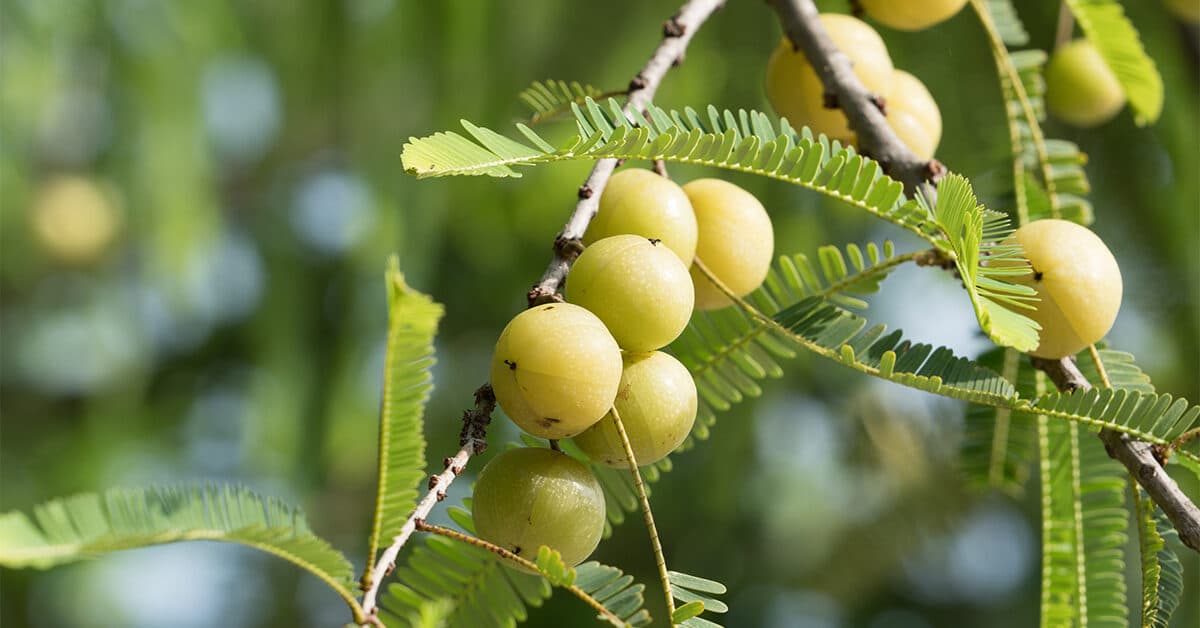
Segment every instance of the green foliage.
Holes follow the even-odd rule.
[[[814,139],[808,130],[798,133],[782,118],[775,126],[769,116],[756,112],[721,112],[710,105],[704,117],[691,108],[680,111],[667,111],[657,107],[648,108],[649,122],[642,124],[627,120],[615,99],[608,99],[606,109],[589,98],[585,107],[574,106],[579,133],[556,148],[523,124],[516,126],[533,147],[463,120],[462,124],[474,142],[452,131],[421,138],[411,138],[404,148],[401,160],[406,171],[421,178],[454,175],[520,176],[512,166],[604,158],[656,160],[703,165],[756,174],[792,183],[839,199],[908,230],[937,245],[945,244],[925,209],[903,195],[903,185],[883,174],[878,163],[822,136]]]
[[[779,378],[783,371],[776,359],[795,357],[795,348],[785,333],[762,323],[740,308],[726,308],[716,311],[695,313],[687,329],[671,346],[672,353],[693,373],[700,399],[698,418],[692,433],[696,438],[705,439],[718,411],[725,411],[746,397],[758,397],[762,391],[757,381],[768,377]],[[885,241],[881,246],[871,243],[862,248],[852,243],[845,247],[846,255],[838,247],[824,246],[819,249],[816,263],[803,253],[781,256],[760,287],[745,298],[769,316],[808,297],[819,296],[848,307],[865,308],[867,304],[859,296],[877,292],[883,279],[899,265],[913,259],[912,254],[897,254],[891,241]]]
[[[1052,421],[1039,416],[1038,430],[1042,491],[1042,544],[1043,548],[1041,626],[1123,626],[1127,624],[1126,616],[1123,549],[1127,539],[1127,515],[1124,505],[1124,470],[1105,454],[1098,440],[1090,438],[1080,442],[1078,425]]]
[[[378,492],[368,552],[368,566],[374,563],[380,542],[396,535],[415,504],[418,483],[425,477],[425,443],[423,429],[424,410],[433,388],[431,369],[435,361],[433,343],[444,308],[426,295],[412,289],[405,282],[396,257],[391,257],[386,275],[389,309],[389,318],[379,433]]]
[[[1033,415],[1008,408],[971,405],[966,408],[965,431],[961,451],[961,467],[967,483],[975,489],[993,488],[1014,496],[1021,494],[1029,477],[1032,463],[1036,456],[1035,419]],[[1036,373],[1026,358],[1013,349],[996,348],[980,356],[977,361],[982,366],[996,371],[1015,386],[1019,394],[1026,397],[1036,396]]]
[[[539,571],[552,585],[562,587],[569,587],[574,584],[576,577],[575,570],[566,566],[563,562],[559,552],[543,545],[539,547],[535,562]]]
[[[536,81],[529,87],[520,92],[519,99],[532,110],[533,114],[529,120],[531,126],[557,117],[571,111],[571,106],[582,104],[589,98],[600,98],[605,92],[589,84],[583,84],[573,81],[569,83],[561,80],[548,80],[544,82]]]
[[[1144,496],[1139,486],[1131,479],[1129,483],[1134,495],[1141,567],[1142,590],[1141,623],[1144,628],[1168,628],[1171,616],[1179,605],[1183,590],[1183,567],[1177,555],[1167,542],[1177,540],[1178,534],[1169,521],[1148,496]]]
[[[677,608],[673,618],[673,623],[694,628],[718,626],[720,625],[699,617],[702,612],[726,613],[729,606],[712,596],[725,594],[728,588],[722,583],[670,570],[668,576],[674,598],[683,604]]]
[[[991,49],[1003,97],[1013,157],[1013,190],[1015,209],[1019,224],[1043,218],[1062,218],[1086,225],[1093,221],[1092,204],[1083,196],[1091,190],[1083,168],[1086,158],[1073,142],[1044,138],[1039,122],[1045,117],[1043,67],[1048,56],[1040,50],[1009,51],[1005,44],[1022,46],[1026,41],[1010,41],[1001,22],[1012,9],[1007,2],[986,2],[975,0],[973,5],[991,40]],[[1007,6],[1006,10],[996,10],[999,5]]]
[[[1153,60],[1146,53],[1137,30],[1126,16],[1120,3],[1115,0],[1065,0],[1084,34],[1097,48],[1122,87],[1128,99],[1136,124],[1143,126],[1156,122],[1162,111],[1164,92],[1162,80]]]
[[[1037,399],[1034,405],[1038,413],[1057,418],[1064,418],[1094,426],[1118,430],[1150,443],[1165,445],[1200,422],[1200,406],[1190,405],[1186,399],[1176,398],[1169,394],[1142,393],[1135,390],[1095,388],[1085,392],[1048,394]],[[1176,453],[1196,461],[1200,460],[1200,443],[1195,440],[1178,449]]]
[[[342,554],[311,532],[302,512],[274,498],[261,496],[243,487],[209,485],[186,487],[155,487],[140,489],[110,489],[103,494],[89,493],[50,501],[33,508],[33,521],[21,511],[0,514],[0,565],[11,568],[46,568],[100,556],[111,552],[180,541],[201,540],[238,543],[278,556],[314,574],[329,585],[355,609],[354,596],[348,591],[353,585],[352,565]]]
[[[969,406],[966,412],[965,433],[961,457],[962,468],[968,483],[976,488],[995,488],[1012,495],[1019,495],[1028,478],[1030,465],[1035,457],[1035,418],[1033,414],[1002,407]],[[994,349],[980,356],[977,361],[980,365],[999,372],[1009,381],[1014,383],[1020,396],[1027,399],[1038,399],[1037,382],[1038,372],[1026,358],[1012,350]],[[1098,352],[1111,387],[1142,393],[1155,393],[1154,388],[1129,353],[1100,348]],[[1086,353],[1081,355],[1078,364],[1085,378],[1098,385],[1102,380],[1094,361]]]
[[[1011,0],[975,0],[981,3],[991,17],[1002,40],[1007,46],[1022,46],[1028,44],[1029,36],[1013,5]]]
[[[1027,352],[1038,346],[1038,325],[1029,318],[1019,313],[1019,309],[1030,309],[1037,296],[1033,288],[1005,281],[1006,277],[1017,276],[1028,272],[1019,244],[1002,242],[1012,233],[1007,216],[985,209],[980,205],[969,183],[960,176],[951,174],[939,181],[935,216],[954,253],[954,262],[974,309],[981,328],[996,344]],[[1003,266],[982,264],[985,257],[992,262],[1008,262]]]
[[[540,547],[536,563],[544,575],[529,574],[510,566],[498,555],[485,549],[438,535],[427,535],[423,544],[415,547],[405,564],[397,566],[393,583],[380,598],[380,618],[389,626],[416,626],[412,619],[427,600],[446,599],[451,608],[446,617],[446,627],[514,626],[528,618],[528,607],[539,607],[552,593],[551,585],[576,588],[628,624],[639,626],[650,622],[649,614],[642,608],[644,585],[633,583],[633,578],[614,568],[591,561],[570,569],[565,566],[555,551]],[[449,508],[449,514],[458,525],[469,533],[475,531],[468,508]]]

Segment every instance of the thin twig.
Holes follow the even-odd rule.
[[[664,555],[645,487],[636,458],[626,431],[617,409],[614,406],[611,410],[612,418],[626,455],[629,468],[633,476],[635,487],[641,506],[653,549],[665,597],[669,617],[673,617],[675,612],[674,598]]]
[[[1127,435],[1108,429],[1102,429],[1099,434],[1109,456],[1121,462],[1167,516],[1178,532],[1181,542],[1200,553],[1200,509],[1181,491],[1176,483],[1165,471],[1156,457],[1153,444],[1131,438]],[[1093,386],[1083,375],[1072,358],[1053,360],[1032,357],[1034,367],[1045,372],[1061,392],[1088,391]]]
[[[690,0],[681,7],[676,15],[664,23],[662,41],[649,60],[630,82],[627,101],[623,110],[629,120],[635,120],[643,114],[668,70],[681,61],[691,38],[712,13],[724,4],[724,0]],[[579,198],[572,214],[555,241],[553,258],[540,279],[526,295],[530,306],[561,299],[558,293],[571,265],[582,249],[581,238],[598,210],[600,197],[617,164],[616,159],[600,159],[578,191]]]
[[[850,59],[835,46],[819,19],[819,14],[813,0],[768,0],[778,14],[787,36],[802,51],[820,77],[826,92],[833,95],[857,136],[860,150],[877,161],[889,175],[903,183],[908,194],[913,195],[919,191],[933,206],[936,202],[935,182],[945,173],[945,167],[936,160],[924,160],[917,156],[893,131],[876,102],[877,95],[871,94],[854,73]]]
[[[365,591],[362,606],[369,621],[374,621],[377,614],[377,596],[383,580],[394,569],[396,557],[417,526],[417,522],[423,520],[428,516],[435,504],[445,499],[447,489],[463,470],[471,457],[487,451],[486,431],[496,404],[495,395],[490,385],[486,384],[475,391],[475,407],[463,414],[463,428],[460,438],[461,449],[452,457],[443,460],[445,470],[429,479],[429,491],[418,504],[369,573],[364,578]]]
[[[541,573],[536,564],[504,548],[479,538],[462,533],[455,530],[436,525],[428,524],[423,520],[417,520],[416,529],[420,531],[436,534],[475,546],[495,554],[520,566],[525,569],[534,573]],[[575,585],[561,586],[578,597],[615,625],[622,626],[628,625],[622,619],[585,591]]]

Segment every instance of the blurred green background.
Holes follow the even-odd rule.
[[[50,497],[102,488],[210,478],[241,483],[305,506],[315,527],[361,566],[370,515],[385,324],[384,264],[397,251],[409,283],[447,305],[428,420],[431,461],[455,451],[460,414],[485,376],[494,338],[542,271],[589,164],[543,165],[514,180],[463,178],[416,181],[401,172],[399,154],[406,138],[457,127],[460,117],[505,132],[525,113],[514,96],[533,80],[556,77],[620,90],[653,50],[675,0],[605,2],[348,0],[233,2],[222,0],[0,0],[0,429],[0,509],[25,509]],[[964,408],[800,356],[763,396],[719,417],[711,439],[675,459],[676,469],[652,488],[670,566],[729,584],[727,626],[904,628],[1033,625],[1037,618],[1039,533],[1035,497],[971,496],[955,479]],[[1200,353],[1200,143],[1196,32],[1175,22],[1158,2],[1127,2],[1128,10],[1165,78],[1166,108],[1157,126],[1136,129],[1128,111],[1096,131],[1080,132],[1047,122],[1048,135],[1076,140],[1088,155],[1098,231],[1123,266],[1126,301],[1110,340],[1137,355],[1160,389],[1200,399],[1195,359]],[[0,572],[0,622],[5,626],[332,626],[350,619],[343,605],[314,578],[246,548],[184,544],[135,551],[50,572]],[[1007,209],[1008,141],[994,71],[977,21],[969,10],[931,31],[914,34],[882,30],[896,65],[922,77],[941,105],[946,130],[938,157],[973,180],[988,206]],[[766,108],[761,80],[781,30],[764,2],[732,0],[701,32],[657,95],[658,105]],[[814,252],[820,244],[895,240],[902,249],[919,245],[885,223],[785,184],[696,168],[670,167],[673,177],[723,176],[758,194],[776,222],[776,253]],[[917,338],[973,355],[987,347],[952,276],[907,268],[886,282],[869,315]],[[632,518],[596,554],[647,582],[649,610],[663,616],[645,530]],[[529,619],[536,626],[589,625],[591,613],[569,596],[556,596]],[[1037,47],[1052,45],[1057,3],[1017,2]],[[1197,556],[1188,552],[1188,590],[1175,626],[1198,626]],[[514,426],[499,418],[490,433],[493,444],[517,438]],[[1130,554],[1130,606],[1137,605],[1136,557]],[[455,483],[450,502],[459,501],[470,482]],[[1198,495],[1196,478],[1180,477],[1189,493]]]

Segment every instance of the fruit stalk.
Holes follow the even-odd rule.
[[[651,57],[630,82],[627,92],[628,98],[623,110],[630,120],[640,119],[668,70],[683,61],[686,49],[693,35],[712,14],[724,4],[724,0],[689,0],[663,26],[663,39]],[[573,212],[555,241],[553,258],[543,274],[527,295],[530,307],[550,301],[561,300],[557,295],[572,263],[582,249],[581,240],[589,224],[598,211],[600,197],[617,164],[616,159],[602,159],[597,161],[591,172],[579,189],[579,199]]]
[[[826,91],[843,111],[856,134],[863,153],[878,161],[889,175],[903,183],[907,194],[921,193],[932,205],[936,202],[935,182],[946,170],[938,160],[923,160],[904,144],[887,122],[884,111],[880,107],[879,96],[869,92],[855,74],[847,56],[837,49],[819,19],[819,12],[812,0],[768,0],[777,13],[789,39],[802,50],[818,74]]]
[[[417,527],[418,521],[423,521],[429,514],[434,506],[445,498],[447,489],[462,471],[471,457],[486,452],[486,429],[497,401],[490,385],[486,384],[475,391],[475,407],[463,414],[463,428],[460,438],[460,450],[453,456],[444,460],[445,469],[442,473],[430,477],[428,493],[422,499],[370,571],[364,575],[362,584],[364,591],[362,608],[369,622],[377,624],[377,596],[382,582],[395,566],[395,561],[400,551]]]
[[[664,555],[643,481],[631,443],[616,407],[611,409],[611,416],[623,446],[630,470],[633,475],[634,483],[644,516],[646,526],[648,530],[663,588],[667,608],[668,616],[673,617],[675,612],[674,599]]]
[[[439,535],[472,545],[493,553],[518,565],[531,572],[540,572],[536,564],[503,548],[479,538],[464,534],[455,530],[427,523],[423,519],[416,522],[416,529],[425,532]],[[600,602],[577,586],[573,585],[559,585],[578,597],[594,609],[601,616],[616,626],[626,625],[624,621]]]
[[[1166,472],[1156,456],[1152,444],[1134,439],[1115,431],[1104,429],[1099,434],[1109,456],[1122,463],[1131,475],[1145,490],[1166,515],[1178,532],[1181,542],[1200,553],[1200,509],[1181,490],[1176,483]],[[1084,377],[1071,357],[1054,360],[1036,358],[1032,359],[1034,366],[1047,374],[1061,392],[1088,391],[1093,385]]]

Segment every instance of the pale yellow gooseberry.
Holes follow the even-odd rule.
[[[767,66],[766,85],[768,98],[777,113],[786,118],[795,126],[808,126],[815,133],[821,133],[845,143],[853,143],[854,137],[846,117],[839,108],[825,108],[825,89],[819,77],[802,52],[798,50],[785,38],[771,56]],[[878,33],[864,22],[848,15],[834,14],[821,14],[820,20],[835,45],[849,57],[855,74],[869,91],[885,97],[891,91],[893,66],[885,45]]]
[[[498,402],[507,415],[521,428],[534,436],[550,439],[568,438],[590,427],[608,412],[616,395],[622,369],[621,352],[612,336],[598,317],[582,307],[566,303],[550,303],[526,310],[514,317],[504,329],[496,345],[491,366],[491,382]]]
[[[1051,56],[1045,71],[1047,108],[1054,116],[1071,125],[1085,128],[1097,126],[1112,119],[1126,104],[1126,96],[1115,75],[1105,62],[1098,49],[1089,40],[1081,39],[1060,46]]]
[[[958,13],[968,0],[860,0],[862,8],[869,17],[885,25],[898,30],[911,31],[922,30],[946,20]]]
[[[691,374],[677,359],[663,352],[626,353],[620,387],[614,405],[627,434],[637,463],[643,466],[659,461],[679,446],[690,432],[697,415],[697,390]],[[628,458],[611,414],[574,438],[574,442],[593,460],[612,467],[627,468]]]
[[[750,193],[735,185],[719,179],[698,179],[683,185],[696,213],[699,229],[696,257],[736,296],[744,296],[758,287],[767,276],[774,251],[773,229],[770,218],[762,204]],[[704,310],[718,309],[732,304],[731,300],[693,264],[691,274],[695,288],[695,307]]]
[[[583,241],[586,246],[613,235],[632,234],[659,240],[678,255],[685,266],[690,265],[694,256],[697,237],[696,220],[688,198],[679,185],[667,178],[645,169],[628,168],[620,170],[610,178],[600,198],[598,211],[584,235]]]
[[[1122,278],[1115,258],[1100,238],[1087,228],[1065,220],[1047,219],[1032,222],[1015,231],[1011,238],[1021,245],[1031,266],[1028,273],[1012,280],[1035,288],[1040,299],[1034,311],[1018,310],[1041,325],[1039,346],[1029,353],[1035,356],[1056,359],[1072,355],[1102,339],[1111,328],[1116,318],[1122,299]]]

